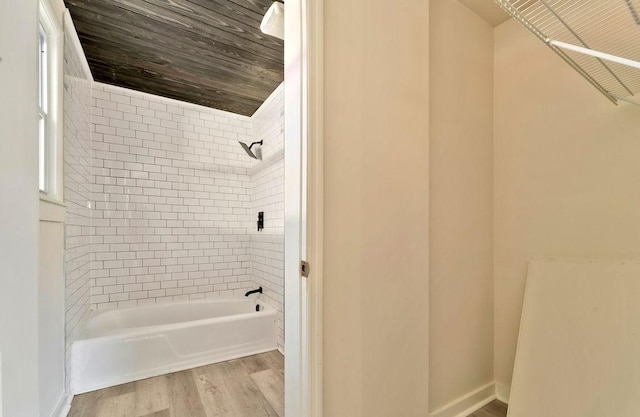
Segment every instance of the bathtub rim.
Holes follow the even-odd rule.
[[[271,315],[277,320],[277,310],[268,303],[256,302],[253,304],[260,304],[264,306],[264,310],[244,313],[221,316],[188,321],[183,321],[175,323],[159,324],[145,326],[127,327],[114,332],[93,337],[84,337],[85,326],[94,318],[102,314],[127,310],[150,309],[161,306],[174,306],[192,304],[221,303],[227,301],[241,302],[239,301],[247,301],[239,298],[224,298],[222,299],[212,299],[196,300],[172,303],[154,304],[128,307],[120,309],[115,308],[111,309],[96,310],[92,312],[83,324],[77,339],[72,342],[72,346],[90,343],[101,340],[112,339],[137,335],[147,335],[152,334],[161,329],[172,330],[183,328],[189,328],[216,322],[220,323],[238,321],[244,319],[266,315]]]

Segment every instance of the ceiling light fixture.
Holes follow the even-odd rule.
[[[268,10],[263,19],[260,26],[261,31],[264,33],[278,38],[284,40],[284,4],[276,1],[271,6]]]

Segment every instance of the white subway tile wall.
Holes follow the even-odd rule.
[[[251,141],[251,120],[247,117],[112,86],[95,83],[93,93],[93,164],[95,209],[93,213],[94,228],[91,297],[93,308],[124,307],[148,303],[182,301],[207,297],[240,295],[252,286],[249,249],[251,244],[248,229],[253,225],[251,194],[250,160],[236,141]]]
[[[70,376],[70,364],[71,346],[82,323],[90,311],[91,234],[91,210],[93,177],[91,171],[92,154],[91,131],[92,76],[85,73],[83,63],[84,57],[70,40],[64,44],[64,90],[63,94],[64,106],[63,124],[64,128],[64,196],[66,207],[65,232],[65,258],[66,360],[66,374]],[[68,40],[76,34],[66,34]]]
[[[281,84],[251,118],[253,142],[263,140],[261,161],[253,160],[251,168],[251,212],[256,214],[263,210],[265,226],[260,233],[255,226],[251,229],[250,256],[251,254],[250,273],[255,286],[263,286],[263,299],[278,309],[278,318],[279,336],[278,341],[279,349],[284,353],[284,85]]]

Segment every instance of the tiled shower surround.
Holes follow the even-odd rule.
[[[64,199],[66,206],[65,231],[65,293],[66,373],[70,375],[70,348],[83,321],[90,312],[91,237],[92,233],[91,216],[92,189],[93,179],[91,171],[92,153],[91,126],[92,79],[82,53],[78,48],[79,43],[69,41],[64,43],[64,90],[63,94],[64,106]],[[65,27],[67,39],[73,39],[76,35],[72,28]]]
[[[128,306],[152,302],[179,301],[214,296],[237,295],[252,286],[248,270],[250,237],[247,232],[251,218],[249,159],[236,141],[251,141],[251,121],[246,117],[162,98],[97,83],[94,88],[93,133],[94,152],[93,171],[95,176],[94,195],[95,202],[92,277],[92,304],[98,308]]]
[[[263,285],[265,298],[279,310],[279,346],[283,349],[283,234],[284,230],[283,87],[279,87],[252,118],[247,117],[103,84],[93,83],[93,182],[91,296],[92,308],[116,308],[150,303],[183,301],[215,296],[237,296],[252,288]],[[237,142],[249,142],[264,139],[263,161],[251,160]],[[257,211],[265,211],[265,230],[256,232]]]
[[[284,347],[284,200],[284,102],[283,85],[281,85],[257,111],[251,116],[253,141],[263,140],[261,161],[253,160],[251,170],[251,213],[264,212],[265,226],[262,232],[258,232],[255,227],[251,229],[250,255],[251,255],[250,271],[254,285],[263,287],[264,295],[272,305],[278,308],[279,346]]]

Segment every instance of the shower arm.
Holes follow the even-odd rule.
[[[263,140],[258,141],[254,142],[249,146],[249,150],[250,149],[255,145],[259,145],[262,146],[263,144]]]

